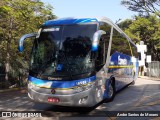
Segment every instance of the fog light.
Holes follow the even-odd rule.
[[[31,82],[28,82],[28,88],[32,89],[36,87],[36,85]]]
[[[79,104],[81,104],[86,103],[86,102],[88,98],[88,96],[85,97],[80,99],[79,100]]]

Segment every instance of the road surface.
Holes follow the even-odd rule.
[[[3,111],[46,111],[41,113],[46,117],[42,118],[32,118],[36,120],[37,120],[46,118],[46,120],[50,119],[69,120],[80,120],[82,119],[87,120],[91,119],[92,120],[115,120],[113,119],[122,120],[129,120],[127,119],[134,120],[146,120],[150,119],[155,120],[160,120],[160,117],[128,117],[130,118],[126,117],[113,116],[109,114],[109,112],[114,111],[147,111],[145,112],[150,111],[154,112],[160,111],[160,80],[152,80],[144,78],[138,78],[135,84],[136,85],[131,85],[127,87],[123,90],[116,94],[116,95],[115,99],[111,102],[104,103],[104,102],[101,103],[91,109],[82,108],[64,107],[59,107],[47,104],[39,103],[35,103],[33,102],[29,99],[25,90],[17,91],[13,91],[0,93],[0,110]],[[7,118],[7,119],[13,119],[17,120],[17,118]],[[32,119],[30,118],[24,118],[27,119]],[[1,119],[6,119],[5,117]]]

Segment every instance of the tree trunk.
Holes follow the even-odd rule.
[[[13,24],[13,20],[11,17],[9,20],[9,28],[8,35],[7,46],[5,47],[7,47],[6,51],[6,55],[5,68],[6,75],[5,76],[5,80],[8,85],[10,85],[9,78],[10,64],[10,55],[11,47],[12,33]]]
[[[9,61],[10,55],[8,51],[7,50],[7,55],[5,63],[5,74],[6,72],[5,77],[5,81],[7,85],[10,85],[9,80],[9,67],[10,69],[9,65],[10,67]]]

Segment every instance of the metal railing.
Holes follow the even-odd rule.
[[[160,62],[158,61],[151,61],[153,62],[149,63],[148,72],[148,76],[151,77],[160,77]]]

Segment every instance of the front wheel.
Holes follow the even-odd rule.
[[[115,96],[115,85],[113,81],[114,80],[110,80],[107,86],[106,87],[106,93],[107,97],[106,101],[113,101],[113,100]]]

